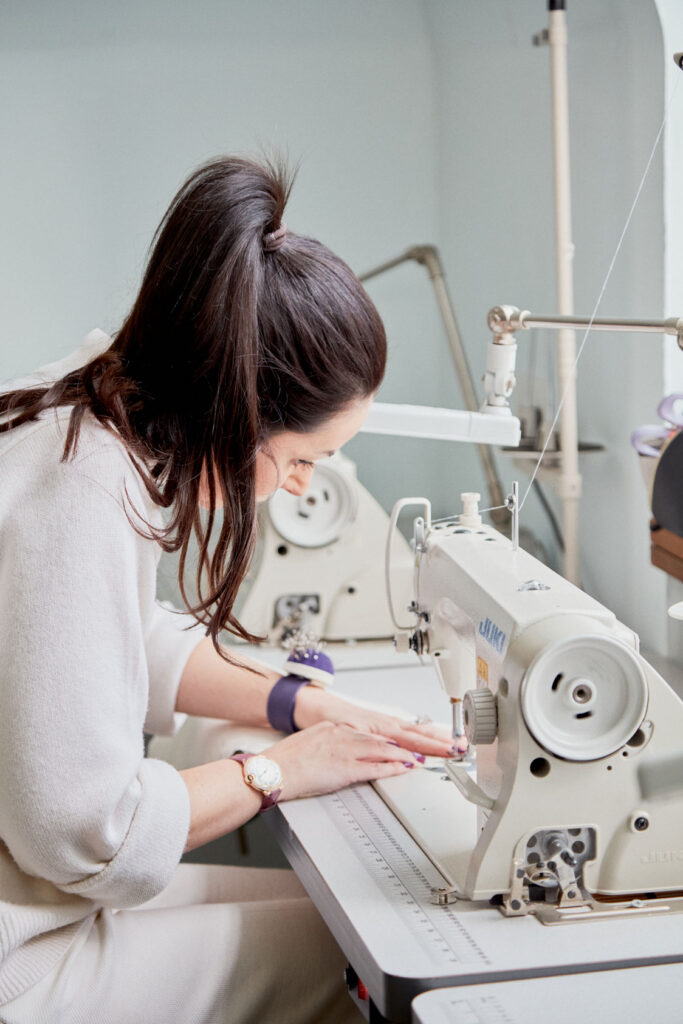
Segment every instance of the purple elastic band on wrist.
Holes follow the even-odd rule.
[[[308,685],[308,681],[297,676],[290,674],[279,679],[272,688],[268,697],[267,706],[267,715],[269,722],[273,729],[287,733],[292,733],[299,731],[294,721],[294,710],[297,693],[302,687]]]

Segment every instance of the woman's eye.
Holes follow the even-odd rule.
[[[314,462],[308,460],[299,459],[295,460],[295,464],[300,466],[311,467],[311,469],[314,465]]]

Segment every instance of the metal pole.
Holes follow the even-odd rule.
[[[683,349],[683,317],[674,316],[664,319],[593,318],[584,316],[563,316],[535,314],[512,306],[502,305],[491,308],[487,316],[487,323],[492,332],[497,335],[510,335],[520,330],[537,328],[556,329],[569,325],[575,328],[619,332],[662,333],[678,336],[680,345]]]
[[[555,207],[558,307],[560,314],[568,316],[574,312],[573,279],[573,259],[574,249],[572,236],[567,64],[567,30],[564,0],[549,0],[549,40],[551,56],[554,162],[555,168]],[[576,381],[576,344],[574,331],[566,327],[560,331],[557,348],[557,362],[560,393],[564,398],[560,422],[561,473],[558,491],[563,504],[564,574],[569,581],[578,585],[580,581],[579,526],[578,506],[581,494],[581,479],[579,471]]]
[[[398,257],[383,263],[360,275],[359,279],[364,282],[412,259],[426,267],[430,277],[452,356],[460,388],[468,411],[478,412],[481,404],[478,399],[450,297],[447,288],[444,271],[438,250],[435,246],[422,245],[411,247]],[[491,505],[497,508],[505,504],[503,488],[494,463],[490,446],[477,445],[478,452],[486,480]],[[496,523],[505,521],[505,510],[491,514]]]
[[[522,313],[523,321],[519,326],[523,328],[542,328],[553,329],[568,323],[577,328],[607,331],[653,333],[664,333],[680,336],[683,331],[683,319],[674,317],[663,320],[639,320],[596,318],[566,317],[538,316]]]

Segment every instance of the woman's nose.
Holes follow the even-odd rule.
[[[311,479],[311,472],[307,469],[302,470],[293,470],[282,485],[282,489],[296,496],[304,496],[309,487]]]

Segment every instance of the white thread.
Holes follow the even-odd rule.
[[[523,508],[547,450],[551,439],[558,422],[564,404],[571,388],[575,384],[577,366],[580,360],[589,334],[591,330],[622,245],[647,177],[669,115],[669,110],[680,82],[680,77],[677,77],[676,82],[665,108],[665,113],[646,166],[606,275],[587,328],[585,332],[573,365],[573,371],[562,395],[554,418],[530,480],[519,507],[520,513]]]
[[[463,513],[454,513],[454,514],[437,519],[432,519],[432,526],[438,523],[460,519]],[[504,505],[495,506],[478,510],[478,514],[480,515],[497,510],[509,508],[508,504],[502,504]]]

